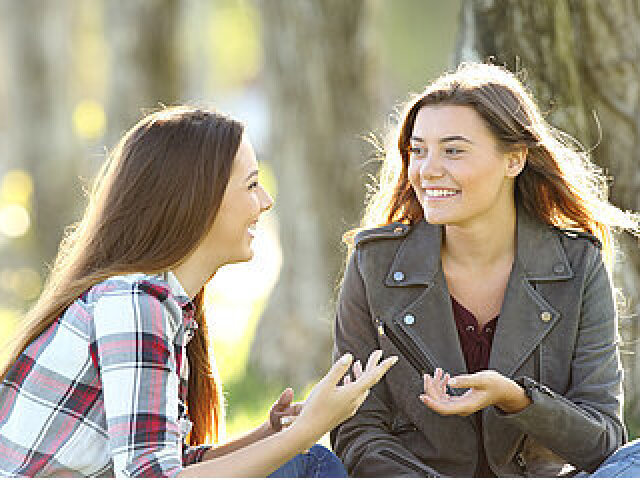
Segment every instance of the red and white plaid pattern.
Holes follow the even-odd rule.
[[[183,315],[183,309],[192,312],[192,305],[173,273],[152,276],[141,274],[113,277],[93,287],[68,307],[64,314],[37,338],[17,360],[0,386],[0,476],[142,476],[161,477],[177,475],[185,465],[200,461],[208,447],[187,447],[183,440],[190,426],[184,404],[188,374],[185,347],[197,325],[191,314]]]

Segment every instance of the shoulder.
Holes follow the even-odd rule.
[[[391,240],[397,240],[405,238],[411,229],[411,225],[395,222],[390,224],[378,227],[366,229],[362,230],[356,234],[354,241],[354,245],[356,248],[360,246],[374,241]]]
[[[98,334],[130,332],[142,331],[162,335],[175,333],[181,322],[182,314],[180,307],[172,296],[168,285],[161,275],[152,275],[138,273],[111,277],[91,288],[87,295],[87,302],[91,305],[96,332]]]
[[[113,298],[120,297],[143,297],[148,296],[160,302],[164,302],[170,297],[170,290],[168,285],[161,275],[153,275],[141,273],[130,274],[113,276],[95,285],[88,291],[86,300],[90,303],[94,303],[100,299],[109,297]]]
[[[579,230],[571,229],[565,229],[555,228],[555,229],[563,240],[569,245],[573,243],[580,243],[584,244],[586,243],[599,250],[603,249],[602,248],[602,244],[600,240],[594,235],[590,233]]]

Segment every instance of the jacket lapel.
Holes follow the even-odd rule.
[[[414,341],[432,366],[440,367],[454,375],[466,373],[466,365],[461,349],[451,307],[451,303],[440,261],[440,250],[442,235],[441,226],[428,224],[424,220],[415,225],[400,247],[385,279],[385,285],[389,287],[423,287],[417,296],[396,313],[394,320]],[[405,320],[408,315],[413,320],[408,324]]]
[[[536,220],[519,207],[517,213],[517,232],[516,255],[508,283],[491,351],[489,367],[511,377],[528,357],[560,318],[560,314],[536,289],[536,283],[562,281],[573,277],[572,269],[558,237],[552,228]],[[440,260],[442,226],[428,224],[423,220],[414,226],[401,245],[385,278],[385,285],[389,287],[422,287],[417,296],[411,296],[412,300],[395,313],[394,322],[405,324],[401,327],[414,339],[433,367],[440,367],[454,375],[467,372],[451,307],[451,303]],[[407,315],[413,316],[413,323],[408,324],[404,321]]]
[[[535,288],[537,282],[563,281],[572,278],[573,274],[565,252],[557,236],[550,227],[539,222],[519,208],[517,214],[517,237],[516,256],[507,287],[491,351],[489,367],[507,376],[512,376],[528,357],[560,318],[560,314]]]

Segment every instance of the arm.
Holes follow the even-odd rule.
[[[585,282],[580,321],[571,369],[571,383],[566,394],[562,396],[541,385],[535,385],[530,389],[532,404],[520,412],[504,417],[505,421],[511,422],[543,444],[576,466],[591,472],[624,442],[626,436],[622,420],[622,371],[619,356],[617,322],[611,284],[599,253],[595,251]]]
[[[585,288],[582,300],[581,315],[571,367],[571,383],[564,397],[529,378],[519,379],[528,388],[527,396],[521,385],[491,370],[449,379],[439,369],[433,377],[425,376],[425,394],[420,397],[427,406],[444,415],[468,415],[487,406],[495,406],[494,412],[504,421],[512,424],[581,469],[592,471],[625,441],[625,433],[622,421],[622,372],[617,344],[617,323],[610,281],[599,254],[595,253],[585,280]],[[450,397],[445,390],[447,382],[451,387],[471,389],[458,397]]]
[[[252,444],[264,439],[276,433],[267,422],[266,422],[258,427],[230,441],[210,449],[205,452],[202,458],[203,461],[209,460],[223,456]]]
[[[286,388],[274,403],[270,409],[269,414],[269,419],[258,427],[228,442],[208,450],[198,461],[204,460],[208,460],[222,456],[232,452],[268,437],[280,431],[291,423],[300,414],[303,404],[299,403],[291,403],[294,395],[292,388]]]
[[[352,359],[351,355],[345,355],[338,360],[329,372],[313,389],[303,407],[299,417],[291,427],[219,457],[190,466],[181,471],[179,476],[198,477],[263,477],[274,471],[293,456],[311,447],[325,432],[354,414],[367,396],[370,389],[395,362],[398,358],[390,357],[378,364],[382,355],[382,351],[375,351],[370,357],[365,371],[356,376],[356,381],[341,387],[337,385],[349,369]]]
[[[334,450],[344,463],[351,476],[383,476],[392,477],[439,476],[436,472],[425,465],[400,443],[390,432],[392,417],[392,405],[386,385],[380,383],[373,388],[369,396],[355,416],[338,427],[332,432],[331,441]],[[379,348],[366,297],[365,288],[357,262],[358,250],[355,250],[347,267],[340,295],[335,327],[334,357],[350,350],[358,358],[362,358],[370,351]],[[392,453],[385,455],[385,451]]]

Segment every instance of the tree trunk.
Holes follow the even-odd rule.
[[[526,70],[526,79],[542,106],[558,106],[549,113],[549,120],[553,125],[570,133],[588,147],[597,145],[592,154],[595,161],[612,179],[611,200],[622,209],[640,210],[640,85],[640,4],[635,0],[497,0],[468,1],[463,4],[456,61],[481,60],[493,55],[499,63]],[[640,426],[640,392],[636,387],[640,379],[640,357],[637,342],[640,332],[638,321],[638,287],[640,283],[640,253],[637,240],[628,234],[618,237],[621,257],[616,266],[615,281],[622,290],[626,304],[620,324],[626,351],[634,351],[635,355],[624,354],[626,414],[632,428]],[[599,142],[599,125],[602,129],[602,138]]]
[[[107,117],[108,121],[107,144],[111,149],[119,138],[144,115],[162,107],[174,104],[181,98],[183,80],[180,67],[179,46],[176,41],[179,31],[180,5],[177,0],[134,1],[126,0],[111,0],[105,3],[105,32],[109,48],[109,88],[107,106]]]
[[[34,189],[28,205],[31,215],[31,227],[25,236],[11,241],[5,246],[11,253],[2,255],[1,267],[7,267],[12,270],[27,267],[34,269],[43,277],[47,272],[46,266],[54,256],[65,225],[73,221],[74,205],[82,190],[68,189],[69,181],[77,177],[77,164],[78,150],[74,143],[71,126],[70,78],[71,42],[70,38],[72,11],[68,3],[58,1],[46,2],[26,0],[17,2],[5,1],[0,6],[3,56],[6,60],[3,75],[7,94],[1,122],[4,133],[0,173],[13,168],[23,169],[31,176]],[[4,303],[24,309],[34,298],[21,298],[17,287],[16,296],[4,295]]]
[[[265,79],[270,107],[270,154],[267,158],[273,162],[279,185],[275,209],[280,221],[280,238],[284,256],[280,278],[257,330],[250,357],[250,365],[263,374],[301,386],[319,375],[330,364],[332,301],[344,258],[341,237],[344,232],[357,224],[364,205],[365,183],[373,169],[365,167],[366,142],[361,138],[371,130],[371,121],[376,118],[372,90],[371,38],[366,31],[370,3],[363,0],[328,0],[309,2],[268,0],[260,2],[263,23],[265,56]]]

